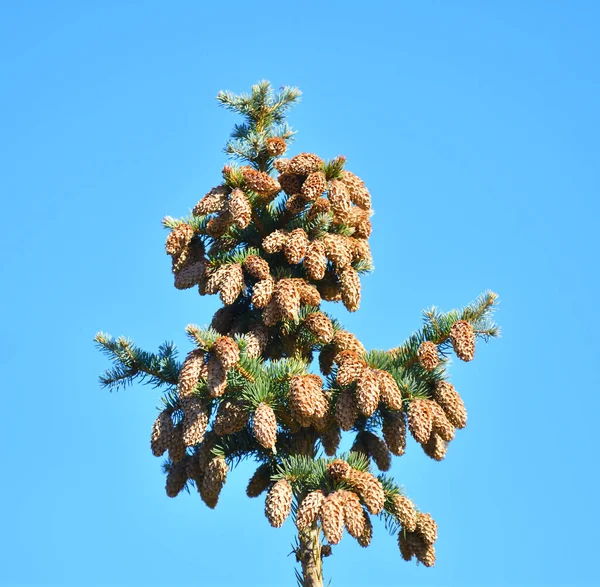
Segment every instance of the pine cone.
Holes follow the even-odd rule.
[[[189,225],[185,223],[182,223],[172,230],[170,234],[168,235],[165,246],[167,254],[174,256],[178,255],[187,247],[194,235],[194,229]]]
[[[358,407],[362,414],[368,417],[374,413],[378,406],[380,397],[379,384],[379,380],[377,374],[369,368],[364,368],[358,380],[356,387],[356,397]]]
[[[418,533],[414,532],[405,532],[403,540],[406,544],[405,549],[413,553],[421,563],[428,567],[434,566],[435,562],[435,550],[433,546],[425,543],[422,536]]]
[[[174,498],[184,489],[188,479],[186,468],[186,463],[183,459],[178,462],[173,464],[169,468],[166,480],[166,492],[169,497]]]
[[[335,360],[338,366],[336,377],[337,383],[342,387],[348,386],[359,379],[367,365],[358,355],[357,353],[351,350],[346,350],[337,354]]]
[[[321,435],[321,444],[326,455],[329,456],[334,456],[339,446],[341,440],[341,436],[340,429],[336,426],[329,426]]]
[[[352,469],[351,470],[346,481],[355,489],[362,499],[370,513],[377,515],[383,510],[385,499],[385,493],[381,482],[369,472],[363,472]]]
[[[288,263],[292,265],[295,265],[300,263],[306,254],[309,243],[308,237],[305,231],[301,228],[297,228],[290,233],[284,248],[285,257]]]
[[[258,255],[250,255],[243,261],[243,269],[251,276],[259,280],[264,280],[270,278],[270,268],[268,262]]]
[[[244,279],[242,267],[240,264],[235,263],[227,266],[227,269],[222,278],[219,289],[220,297],[224,305],[230,305],[234,303],[244,289]]]
[[[368,241],[361,238],[357,238],[349,237],[351,238],[347,241],[350,245],[352,256],[352,261],[364,261],[370,264],[372,263],[372,256],[370,248]]]
[[[382,428],[382,432],[386,443],[391,453],[397,456],[401,456],[404,454],[406,446],[406,424],[405,417],[403,412],[389,412],[384,415]]]
[[[308,201],[314,201],[322,195],[327,188],[327,181],[325,175],[322,171],[316,171],[308,175],[302,186],[301,191],[302,196]]]
[[[306,253],[303,264],[309,278],[316,281],[323,279],[327,266],[327,258],[325,252],[325,245],[320,241],[313,241],[309,246]]]
[[[319,513],[322,506],[325,501],[325,497],[322,491],[318,490],[311,492],[303,499],[298,508],[296,515],[296,526],[301,533],[307,530],[316,522],[319,517]]]
[[[190,447],[199,444],[203,441],[204,436],[208,423],[210,414],[206,408],[196,399],[186,399],[184,402],[184,417],[182,422],[183,428],[183,441],[186,447]]]
[[[262,401],[256,408],[253,419],[253,432],[256,439],[261,446],[272,451],[275,447],[277,432],[277,422],[275,414],[271,406]]]
[[[257,308],[261,309],[266,307],[271,300],[273,294],[275,282],[270,276],[268,278],[257,282],[253,287],[251,300],[253,305]]]
[[[403,559],[408,562],[411,561],[415,553],[414,552],[412,546],[412,542],[407,539],[407,533],[401,528],[398,534],[398,543],[400,552]]]
[[[251,331],[246,334],[247,345],[245,351],[247,356],[253,358],[259,358],[265,350],[269,340],[269,335],[267,329],[259,325],[254,327]]]
[[[389,372],[378,369],[377,374],[381,400],[392,410],[402,410],[403,405],[402,400],[402,393],[393,377]]]
[[[335,418],[341,429],[347,431],[353,427],[358,415],[358,407],[353,393],[348,389],[344,389],[339,393],[335,410]]]
[[[355,229],[353,236],[359,239],[368,239],[372,232],[372,224],[370,220],[368,215],[364,215],[363,217],[357,220],[354,227]]]
[[[334,545],[339,543],[343,537],[344,519],[344,505],[342,499],[338,492],[333,492],[328,495],[320,509],[321,523],[322,528],[325,538],[329,543]]]
[[[249,189],[260,195],[268,197],[277,194],[281,189],[281,187],[277,180],[276,180],[266,173],[258,171],[248,166],[240,168],[240,170],[244,179],[245,186]]]
[[[339,481],[344,481],[348,480],[353,470],[347,462],[340,459],[336,459],[329,464],[327,469],[329,474],[334,480]]]
[[[391,498],[393,510],[405,531],[411,532],[415,531],[417,524],[417,512],[412,501],[405,496],[400,494],[396,494]]]
[[[355,352],[361,357],[367,353],[364,347],[356,337],[350,332],[342,330],[338,330],[334,336],[333,342],[337,353],[339,353],[345,350],[350,350]]]
[[[223,457],[213,457],[208,463],[206,467],[204,476],[199,491],[202,499],[209,508],[214,509],[217,504],[221,490],[226,481],[226,478],[229,468]]]
[[[433,421],[432,430],[442,438],[445,442],[449,442],[453,440],[455,435],[455,427],[450,422],[446,416],[444,410],[434,401],[430,401],[429,406],[432,412]]]
[[[423,445],[427,443],[432,433],[433,417],[430,406],[427,400],[415,399],[409,403],[408,410],[408,423],[409,429],[416,441]]]
[[[300,296],[296,285],[292,279],[282,279],[276,283],[273,297],[283,319],[294,320],[297,318],[300,308]]]
[[[419,512],[416,517],[416,532],[421,535],[425,544],[432,545],[436,542],[437,538],[438,527],[436,523],[433,519],[430,514]]]
[[[289,164],[285,172],[281,172],[277,179],[281,186],[284,192],[289,196],[301,193],[302,185],[304,180],[304,176],[287,171]]]
[[[460,396],[456,391],[453,385],[446,381],[440,381],[436,386],[433,396],[435,401],[441,406],[450,422],[457,428],[461,429],[465,427],[467,422],[467,412]]]
[[[231,190],[227,185],[221,185],[211,189],[211,190],[198,202],[191,213],[195,216],[205,216],[217,212],[219,212],[224,209],[227,203],[227,197]]]
[[[326,234],[322,240],[325,247],[326,256],[336,268],[340,269],[350,265],[352,258],[352,254],[343,236],[338,234]]]
[[[455,322],[450,331],[449,338],[455,352],[460,359],[467,362],[472,360],[474,358],[475,346],[475,335],[472,327],[466,320],[460,320]]]
[[[187,264],[176,273],[174,279],[174,284],[177,289],[182,290],[188,289],[197,285],[202,281],[205,276],[206,269],[206,265],[204,261],[198,261],[194,263]]]
[[[286,210],[291,214],[295,215],[299,214],[304,211],[308,203],[306,199],[301,193],[296,193],[289,196],[285,203]]]
[[[296,375],[290,380],[289,389],[289,402],[290,408],[295,417],[297,416],[308,419],[314,416],[319,407],[322,412],[322,381],[318,376],[304,375]]]
[[[286,142],[283,138],[279,137],[271,137],[266,140],[265,146],[268,154],[273,157],[278,157],[284,154],[287,148]]]
[[[264,491],[268,489],[271,483],[270,474],[270,469],[269,465],[265,463],[260,465],[256,470],[250,479],[246,491],[247,496],[251,498],[257,497],[263,493]]]
[[[358,272],[349,265],[340,271],[339,276],[341,291],[341,295],[343,303],[347,310],[354,313],[360,307],[361,291],[361,284]]]
[[[193,349],[187,356],[180,370],[178,381],[178,394],[181,399],[191,397],[199,379],[202,367],[204,363],[204,352],[200,349]]]
[[[282,319],[281,312],[275,300],[271,298],[271,300],[263,310],[262,315],[263,324],[268,327],[274,326],[276,324]]]
[[[433,371],[437,366],[439,362],[439,359],[437,347],[432,341],[425,341],[421,343],[417,352],[417,357],[420,364],[426,371]]]
[[[273,165],[276,170],[280,173],[285,173],[289,165],[289,159],[285,158],[278,158],[273,161]]]
[[[218,292],[223,282],[228,274],[228,265],[222,265],[216,268],[211,267],[207,269],[207,279],[205,287],[205,294],[212,295]]]
[[[364,534],[366,522],[365,514],[358,496],[353,491],[340,490],[338,492],[342,498],[344,517],[344,523],[350,535],[357,539],[358,539]]]
[[[206,231],[208,235],[216,239],[220,238],[226,234],[233,222],[233,219],[227,207],[220,212],[214,217],[210,219],[206,227]]]
[[[315,200],[307,214],[308,220],[313,221],[317,216],[329,213],[331,209],[331,205],[328,199],[322,197]]]
[[[167,450],[169,446],[169,442],[172,435],[174,426],[172,421],[171,414],[166,411],[162,411],[158,416],[153,424],[151,438],[151,449],[154,456],[159,457],[163,455]]]
[[[288,516],[291,510],[293,494],[291,484],[285,479],[281,479],[272,486],[267,495],[265,506],[265,514],[272,527],[281,527]]]
[[[350,209],[351,205],[350,195],[344,183],[338,180],[330,180],[328,184],[328,196],[332,209],[336,215],[344,214]]]
[[[371,208],[371,196],[361,179],[354,174],[346,170],[342,171],[342,181],[347,188],[351,199],[354,204],[363,209],[367,210]]]
[[[276,230],[263,239],[262,244],[263,248],[267,254],[273,254],[282,251],[289,238],[289,234],[287,232]]]
[[[232,338],[225,336],[220,336],[213,345],[212,351],[220,362],[224,370],[226,371],[234,367],[238,363],[240,356],[238,345]]]
[[[232,434],[241,430],[245,427],[248,420],[248,412],[242,405],[236,402],[227,400],[220,403],[215,417],[215,421],[213,426],[213,430],[218,436]]]
[[[364,548],[368,547],[371,541],[372,537],[373,530],[372,523],[369,516],[365,512],[365,527],[362,535],[358,538],[358,542],[360,546]]]
[[[211,397],[218,397],[225,393],[227,386],[226,372],[221,363],[216,356],[212,356],[209,360],[207,364],[208,371],[207,378],[208,389]]]
[[[172,428],[172,432],[169,438],[168,453],[169,458],[174,464],[180,461],[186,456],[186,447],[183,438],[183,428],[181,423]]]
[[[311,173],[321,170],[323,163],[322,159],[316,155],[311,153],[302,153],[297,155],[291,159],[287,168],[287,172],[302,175],[308,175]]]
[[[225,306],[218,309],[213,316],[210,326],[220,334],[225,334],[231,330],[236,314],[236,308],[231,306]]]
[[[444,459],[447,451],[447,443],[435,432],[431,434],[431,435],[428,441],[422,445],[424,452],[431,458],[437,461],[440,461]]]
[[[384,471],[388,471],[391,466],[391,455],[385,442],[375,434],[369,431],[363,431],[362,438],[371,457],[372,457],[379,470]]]
[[[250,203],[245,193],[241,189],[237,188],[232,191],[230,198],[228,209],[231,215],[234,225],[239,228],[242,229],[246,228],[249,224],[251,219],[252,211]]]
[[[335,347],[331,346],[323,347],[319,354],[319,364],[320,370],[323,375],[329,375],[332,371],[334,360],[336,353]]]
[[[331,320],[324,314],[320,312],[314,312],[307,317],[304,321],[304,325],[308,331],[312,333],[319,342],[326,343],[330,342],[333,338],[334,332]]]

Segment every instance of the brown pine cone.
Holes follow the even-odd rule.
[[[474,358],[475,346],[475,335],[472,327],[466,320],[458,320],[452,327],[449,334],[449,338],[451,342],[455,352],[460,359],[467,362],[472,360]]]

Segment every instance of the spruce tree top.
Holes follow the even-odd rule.
[[[185,488],[195,487],[208,507],[215,508],[228,473],[241,459],[252,458],[259,464],[248,485],[247,496],[256,497],[267,490],[265,513],[272,526],[280,527],[293,509],[299,536],[297,555],[303,566],[302,582],[316,586],[308,559],[318,551],[319,562],[341,538],[344,528],[363,546],[369,545],[372,531],[371,515],[380,516],[397,536],[402,557],[434,565],[437,527],[430,515],[418,511],[391,477],[371,471],[389,471],[392,455],[402,456],[406,447],[406,426],[429,457],[442,461],[456,430],[466,426],[466,411],[460,397],[448,379],[447,362],[452,351],[463,361],[473,360],[476,339],[489,339],[499,333],[491,318],[497,296],[489,291],[463,309],[442,313],[434,308],[424,313],[424,325],[396,349],[367,351],[358,339],[322,308],[323,302],[341,302],[352,313],[360,307],[361,277],[373,269],[368,239],[371,233],[371,196],[363,181],[347,169],[344,156],[327,161],[306,151],[284,159],[295,134],[286,123],[286,112],[301,98],[297,88],[286,87],[277,92],[265,81],[253,86],[250,94],[219,93],[217,99],[223,106],[243,116],[243,123],[236,125],[224,150],[233,161],[222,168],[222,181],[199,200],[188,218],[162,220],[169,231],[165,249],[171,260],[176,289],[196,288],[201,296],[219,294],[223,303],[207,329],[191,325],[186,328],[194,347],[180,365],[173,345],[165,344],[154,354],[141,351],[129,340],[99,333],[95,340],[115,363],[101,378],[101,384],[113,390],[139,379],[163,390],[161,410],[152,429],[151,448],[156,457],[168,453],[165,465],[167,494],[173,498]],[[343,430],[353,436],[350,453],[337,454]],[[321,376],[310,371],[316,356]],[[328,545],[321,545],[321,532]]]

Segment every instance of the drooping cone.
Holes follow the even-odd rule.
[[[281,527],[288,516],[291,510],[293,494],[291,484],[285,479],[281,479],[272,486],[267,495],[265,505],[265,514],[272,527]]]
[[[232,191],[229,202],[229,211],[233,220],[234,225],[241,229],[246,228],[250,222],[252,211],[250,203],[245,193],[241,190],[236,188]]]
[[[274,326],[276,324],[282,319],[281,312],[275,300],[272,298],[268,304],[267,304],[262,313],[262,320],[264,325],[268,327]]]
[[[253,433],[258,443],[265,448],[273,450],[276,442],[277,428],[277,422],[275,414],[271,406],[266,403],[262,402],[256,408],[253,418]]]
[[[327,469],[329,474],[334,480],[339,481],[349,480],[350,475],[353,470],[347,462],[341,459],[336,459],[328,465]]]
[[[213,238],[217,239],[223,236],[229,229],[233,222],[233,219],[229,211],[227,205],[227,208],[218,213],[218,215],[210,219],[206,227],[206,232]]]
[[[295,417],[297,416],[303,419],[308,419],[315,415],[315,412],[322,403],[322,381],[318,376],[312,377],[309,375],[296,375],[290,380],[289,391],[289,402],[290,408]]]
[[[429,545],[433,545],[437,539],[437,535],[438,527],[436,523],[433,519],[430,514],[420,512],[417,514],[416,525],[416,532],[422,536],[424,542]]]
[[[370,543],[372,538],[373,528],[369,515],[365,511],[365,527],[363,532],[359,538],[358,537],[358,542],[360,546],[364,548],[368,547]]]
[[[346,170],[342,171],[342,181],[347,188],[352,202],[361,208],[367,210],[371,208],[371,197],[369,192],[361,179],[354,174]]]
[[[200,376],[201,369],[204,362],[204,352],[200,349],[193,349],[187,356],[180,370],[177,390],[178,394],[181,399],[191,397]]]
[[[225,185],[221,185],[211,189],[211,190],[198,202],[191,213],[195,216],[203,216],[217,212],[219,212],[224,209],[227,203],[227,197],[231,190],[232,189]]]
[[[341,270],[339,274],[342,300],[344,305],[348,311],[355,312],[360,307],[361,291],[361,284],[358,272],[350,266],[348,266]]]
[[[245,186],[249,189],[260,195],[268,197],[272,196],[280,191],[281,187],[277,180],[266,173],[258,171],[248,166],[240,168],[240,170],[244,179]]]
[[[209,420],[209,412],[199,401],[190,398],[184,401],[183,436],[183,441],[186,447],[194,446],[202,442]]]
[[[220,334],[226,334],[232,328],[233,322],[236,316],[236,308],[231,306],[225,306],[218,309],[213,316],[210,326]]]
[[[309,174],[302,186],[301,193],[304,198],[309,201],[313,201],[320,197],[327,188],[327,181],[324,173],[320,171],[316,171]]]
[[[169,438],[168,455],[169,459],[174,463],[181,461],[186,455],[186,447],[183,438],[183,427],[181,423],[174,427]]]
[[[434,370],[437,366],[439,362],[439,359],[437,347],[432,341],[423,341],[419,347],[417,354],[418,360],[420,364],[425,370],[430,371]]]
[[[328,188],[328,197],[335,215],[342,215],[348,211],[352,205],[349,192],[343,182],[334,179],[329,181]]]
[[[338,426],[329,426],[321,435],[321,443],[324,451],[327,456],[334,456],[340,443],[341,439],[341,435],[340,430]]]
[[[358,407],[361,413],[368,417],[374,413],[378,405],[380,397],[379,384],[377,375],[371,368],[364,368],[356,384],[356,397]]]
[[[317,490],[312,492],[311,492],[303,499],[298,508],[296,515],[296,525],[299,531],[303,532],[307,530],[315,523],[319,516],[320,509],[325,501],[325,497],[322,491]]]
[[[348,479],[349,484],[353,486],[362,499],[370,513],[377,515],[383,510],[385,499],[385,493],[381,482],[370,473],[352,470]]]
[[[335,357],[337,353],[335,346],[329,345],[324,347],[319,354],[319,367],[322,374],[327,376],[327,375],[331,374],[334,362]]]
[[[442,438],[445,442],[449,442],[453,440],[455,435],[455,427],[451,424],[442,408],[434,401],[430,401],[429,404],[433,417],[433,421],[432,430]]]
[[[295,265],[301,262],[307,252],[309,241],[308,236],[302,228],[297,228],[290,233],[284,248],[285,257],[288,263],[292,265]]]
[[[408,562],[411,561],[414,555],[415,554],[413,550],[412,543],[407,537],[407,533],[401,528],[398,534],[398,543],[400,552],[403,559]]]
[[[336,268],[341,269],[350,265],[352,258],[352,254],[343,236],[338,234],[328,234],[323,237],[322,241],[325,247],[326,256],[333,264]]]
[[[227,270],[222,279],[219,289],[220,297],[224,305],[230,305],[234,303],[244,288],[244,279],[242,267],[240,264],[235,263],[227,266]]]
[[[290,173],[286,170],[285,172],[281,172],[277,179],[285,193],[290,197],[297,194],[300,194],[301,192],[304,176],[292,173]]]
[[[243,268],[248,274],[257,279],[260,280],[268,279],[270,275],[270,268],[268,262],[258,255],[250,255],[243,261]]]
[[[206,466],[205,473],[199,491],[202,499],[209,508],[214,509],[217,504],[221,490],[226,481],[226,478],[229,468],[223,457],[213,457]]]
[[[172,464],[169,468],[166,479],[166,487],[165,487],[167,495],[172,498],[176,497],[184,488],[188,479],[185,460],[180,460],[179,462]]]
[[[460,359],[467,362],[472,360],[474,358],[475,346],[475,335],[472,327],[466,320],[458,320],[452,327],[449,334],[449,338],[455,352]]]
[[[375,434],[369,431],[365,431],[362,436],[362,439],[369,453],[379,470],[384,471],[388,471],[391,466],[391,455],[385,442]]]
[[[337,491],[328,495],[320,509],[321,523],[324,536],[329,543],[334,545],[339,543],[343,537],[344,519],[344,506],[342,498]]]
[[[296,285],[292,279],[285,278],[280,280],[275,284],[275,288],[273,296],[279,310],[283,319],[294,320],[298,315],[300,308],[300,296]]]
[[[204,279],[206,272],[206,264],[204,260],[201,260],[194,263],[187,264],[180,269],[175,275],[174,280],[174,284],[177,289],[182,290],[188,289],[197,285]]]
[[[337,383],[342,387],[346,387],[358,379],[359,379],[363,371],[366,367],[366,362],[361,359],[357,353],[351,350],[346,350],[336,354],[335,361],[338,366],[338,370],[336,376]]]
[[[405,531],[413,532],[417,526],[417,512],[412,501],[405,496],[400,494],[395,494],[392,498],[393,510]]]
[[[221,336],[216,341],[212,349],[215,355],[225,370],[228,370],[232,368],[238,363],[240,355],[238,346],[232,338],[225,336]]]
[[[266,140],[265,146],[267,153],[271,156],[278,157],[284,154],[287,148],[286,143],[284,139],[280,137],[271,137]]]
[[[323,160],[315,154],[309,153],[301,153],[291,159],[287,168],[287,172],[302,175],[308,175],[311,173],[321,170],[323,164]]]
[[[359,356],[363,356],[366,352],[364,347],[356,337],[350,332],[342,330],[339,330],[335,333],[333,342],[337,353],[340,353],[345,350],[350,350],[356,352]]]
[[[178,255],[187,247],[194,235],[194,229],[189,225],[185,223],[182,223],[172,230],[167,238],[165,246],[167,254],[174,256]]]
[[[293,279],[294,283],[295,283],[299,293],[300,297],[300,301],[302,305],[317,306],[321,303],[321,297],[318,290],[315,286],[310,284],[303,279]]]
[[[167,411],[162,411],[158,416],[153,424],[150,444],[153,455],[159,458],[168,450],[170,438],[173,433],[173,428],[174,428],[171,416]]]
[[[222,265],[216,268],[210,267],[207,270],[207,278],[206,283],[204,287],[204,293],[208,295],[214,294],[218,292],[224,279],[227,275],[228,271],[228,265]]]
[[[308,202],[301,193],[295,193],[288,197],[285,204],[287,210],[293,215],[299,214],[301,212],[306,208]]]
[[[208,387],[211,397],[219,397],[226,391],[227,383],[226,372],[221,363],[216,356],[212,356],[207,363],[208,372],[207,379]]]
[[[367,240],[360,238],[352,238],[352,236],[348,242],[351,244],[352,258],[353,261],[364,261],[370,264],[372,263],[372,255],[370,247]]]
[[[402,393],[393,377],[389,372],[382,370],[376,371],[377,375],[381,400],[392,410],[402,410],[403,405],[402,400]]]
[[[289,159],[287,158],[278,158],[273,161],[273,165],[275,169],[276,170],[280,173],[285,173],[289,164]]]
[[[368,239],[372,232],[372,224],[369,218],[369,214],[365,214],[355,222],[355,231],[353,236],[360,239]]]
[[[447,381],[442,381],[436,384],[433,396],[435,401],[441,406],[450,422],[457,428],[461,429],[465,427],[467,422],[467,413],[463,402],[460,396],[452,384]]]
[[[271,484],[270,473],[270,468],[268,464],[264,463],[259,466],[249,480],[246,491],[247,496],[251,498],[257,497],[267,490]]]
[[[307,215],[308,220],[314,220],[318,216],[324,214],[328,214],[331,209],[331,205],[328,199],[321,197],[316,200],[312,205]]]
[[[256,283],[253,287],[251,300],[253,305],[258,309],[265,308],[271,300],[274,289],[274,281],[269,275],[269,277]]]
[[[262,244],[263,248],[267,254],[272,254],[282,251],[289,237],[289,233],[279,230],[275,230],[263,239]]]
[[[427,442],[422,445],[424,452],[431,458],[437,461],[441,461],[445,458],[447,450],[447,444],[437,433],[433,432],[431,436]]]
[[[304,326],[316,337],[319,342],[326,343],[330,342],[333,338],[334,332],[331,320],[324,314],[320,312],[314,312],[307,317],[304,321]]]
[[[325,252],[325,245],[320,241],[314,241],[309,244],[303,264],[309,278],[316,281],[323,279],[327,266],[327,258]]]
[[[365,530],[365,514],[359,498],[353,491],[341,490],[337,492],[341,495],[344,515],[344,523],[350,535],[357,539],[359,539],[363,534]]]
[[[428,441],[432,433],[433,417],[429,404],[427,400],[415,399],[409,403],[408,410],[408,423],[409,429],[416,441],[423,445]]]
[[[259,325],[254,327],[251,331],[246,334],[247,345],[245,350],[247,357],[256,358],[260,357],[266,348],[269,340],[269,335],[267,329]]]
[[[344,389],[339,393],[335,410],[335,417],[336,421],[342,430],[347,431],[353,427],[358,415],[358,407],[353,393],[348,389]]]
[[[248,421],[248,412],[244,406],[234,401],[227,400],[220,403],[219,407],[216,414],[213,429],[216,434],[220,436],[234,433],[243,429]]]
[[[209,463],[214,457],[213,451],[218,441],[218,437],[211,429],[205,433],[204,440],[196,451],[195,454],[199,469],[204,472]]]
[[[403,412],[389,412],[384,415],[382,427],[382,432],[386,443],[391,453],[397,456],[401,456],[404,454],[406,446],[406,420]]]
[[[435,550],[433,546],[425,543],[422,536],[416,532],[400,532],[405,535],[403,539],[405,552],[410,552],[416,556],[417,560],[427,567],[432,567],[435,563]]]

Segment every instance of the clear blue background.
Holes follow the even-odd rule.
[[[596,583],[598,429],[597,331],[600,47],[598,3],[543,1],[519,2],[149,2],[2,2],[0,18],[0,189],[3,215],[0,355],[3,379],[0,581],[3,585],[294,585],[291,521],[281,531],[270,528],[262,513],[263,499],[247,500],[244,490],[250,466],[231,474],[216,511],[209,511],[194,494],[167,499],[159,460],[152,457],[147,443],[159,396],[151,388],[137,387],[112,395],[99,389],[96,376],[108,365],[91,343],[96,330],[128,335],[149,351],[168,338],[188,350],[184,326],[209,321],[217,302],[173,289],[160,220],[165,214],[184,215],[219,178],[225,158],[221,151],[235,117],[217,107],[214,97],[220,88],[244,92],[260,78],[301,87],[305,97],[289,121],[300,132],[292,152],[315,151],[324,157],[346,154],[349,168],[364,178],[373,193],[375,274],[365,279],[362,309],[353,316],[336,307],[337,316],[371,348],[397,346],[420,324],[420,310],[435,304],[445,310],[467,303],[488,287],[501,294],[502,339],[478,347],[474,363],[453,365],[453,380],[469,408],[469,426],[457,436],[444,463],[431,462],[414,443],[392,469],[419,507],[432,513],[440,526],[437,566],[431,570],[401,561],[395,541],[377,524],[372,547],[363,551],[347,536],[325,565],[333,586],[452,585],[580,585]]]

